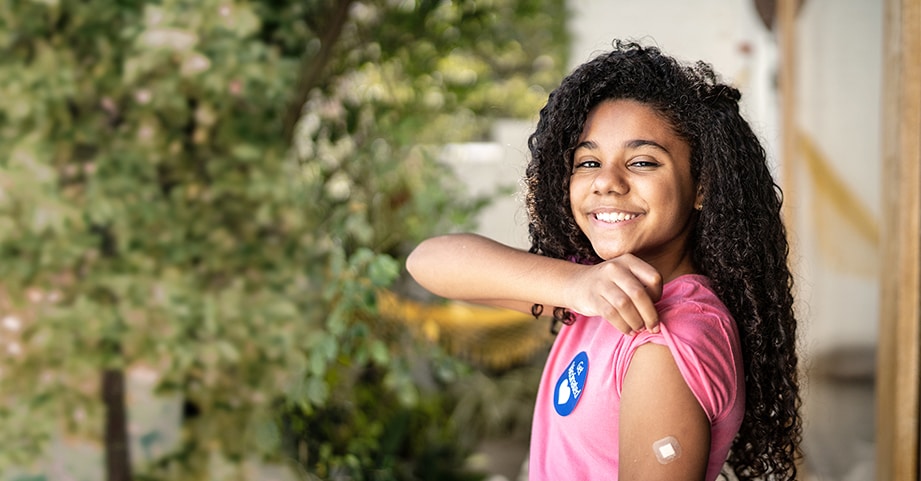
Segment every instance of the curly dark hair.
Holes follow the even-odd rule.
[[[691,174],[704,193],[705,202],[688,241],[696,270],[711,279],[713,289],[731,312],[739,328],[744,360],[746,407],[743,421],[727,461],[738,478],[794,479],[802,434],[796,348],[796,321],[793,308],[792,277],[787,264],[788,244],[781,216],[782,193],[769,172],[764,149],[739,110],[740,91],[721,82],[708,63],[683,64],[654,47],[615,40],[614,49],[578,67],[553,91],[528,142],[532,156],[526,170],[527,203],[531,252],[550,257],[591,262],[602,261],[576,223],[570,208],[569,185],[573,153],[588,113],[603,100],[628,99],[645,103],[664,117],[691,148]],[[572,316],[565,309],[554,308],[554,322],[571,322]],[[535,314],[543,307],[535,305]]]

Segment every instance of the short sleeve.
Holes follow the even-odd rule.
[[[622,371],[618,375],[617,391],[622,393],[622,383],[635,350],[648,342],[667,346],[672,354],[682,376],[713,424],[719,422],[729,411],[735,403],[741,380],[741,361],[738,338],[733,321],[728,314],[712,306],[693,301],[678,302],[660,314],[660,333],[641,332],[624,345],[622,362],[616,363]]]

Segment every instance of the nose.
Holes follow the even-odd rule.
[[[606,165],[598,170],[593,182],[593,189],[595,194],[603,195],[612,194],[624,195],[629,191],[629,184],[626,178],[626,174],[615,166],[611,165]]]

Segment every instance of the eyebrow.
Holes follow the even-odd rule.
[[[662,151],[668,154],[669,152],[667,148],[657,142],[652,140],[642,139],[634,139],[636,140],[631,140],[625,143],[625,147],[634,149],[646,146],[652,147]]]
[[[628,149],[635,149],[648,146],[655,148],[664,152],[670,154],[669,150],[659,143],[652,140],[644,139],[633,139],[624,143],[624,147]],[[586,140],[576,145],[574,151],[584,148],[590,150],[595,150],[599,148],[596,142],[590,140]]]

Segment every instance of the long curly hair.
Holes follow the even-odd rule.
[[[573,152],[588,113],[603,100],[628,99],[645,103],[662,115],[691,147],[691,175],[704,192],[704,204],[687,242],[696,270],[710,278],[714,290],[730,311],[739,326],[744,362],[747,410],[727,461],[740,481],[755,478],[794,479],[802,434],[796,348],[796,321],[793,308],[792,277],[787,264],[788,244],[781,216],[782,193],[770,174],[764,149],[739,110],[740,91],[721,82],[708,63],[684,64],[653,47],[615,40],[613,49],[578,67],[553,91],[528,142],[531,155],[525,178],[531,252],[550,257],[591,262],[601,262],[570,212],[569,185]],[[554,322],[571,322],[572,316],[565,309],[554,308]],[[544,308],[535,304],[535,315]]]

